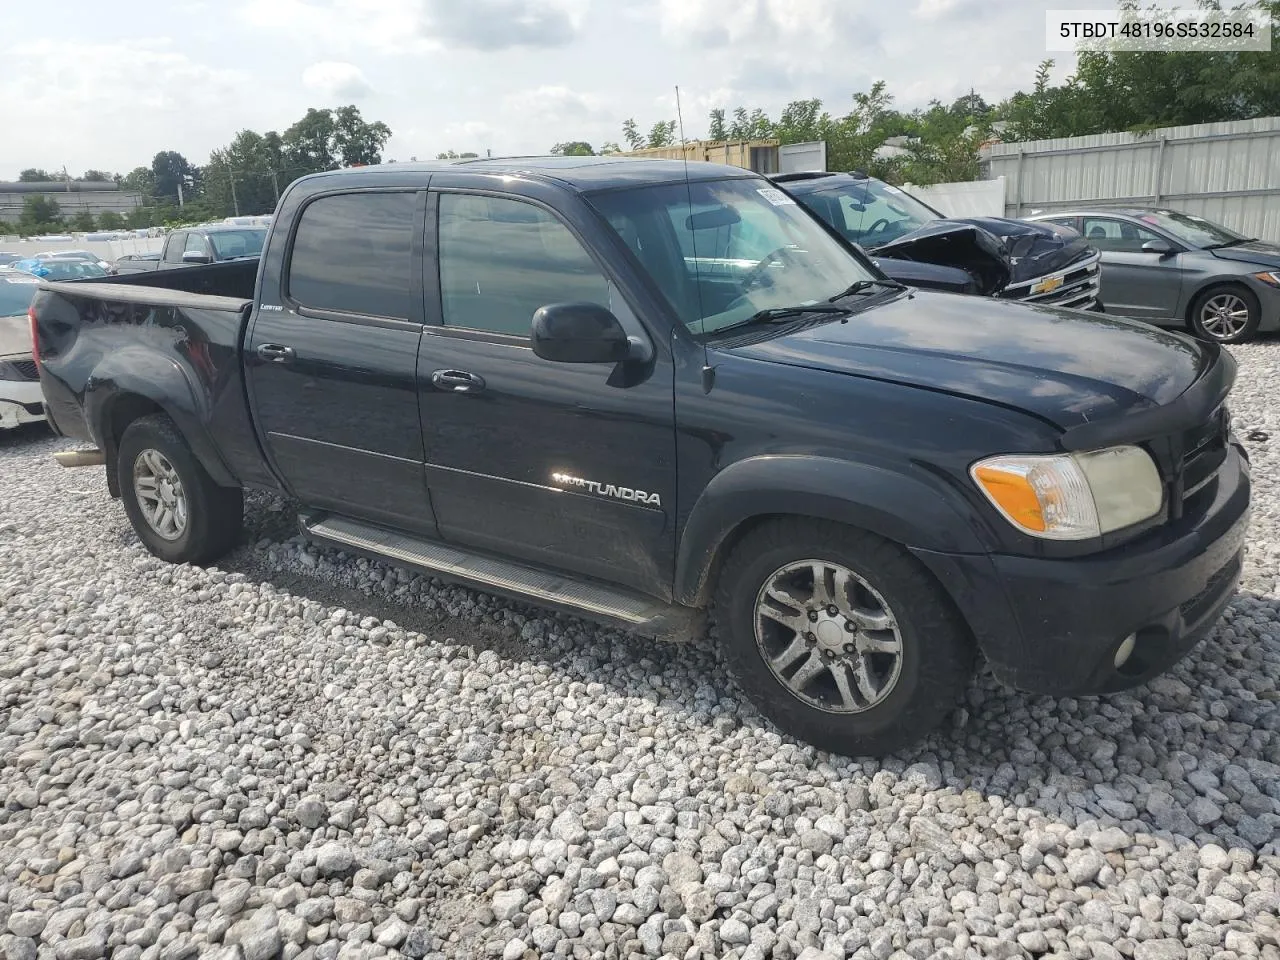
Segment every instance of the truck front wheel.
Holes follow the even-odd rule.
[[[116,467],[122,502],[136,534],[151,553],[171,563],[201,563],[218,557],[234,547],[242,526],[243,508],[242,491],[217,485],[193,454],[172,420],[161,413],[134,420],[125,430],[119,444]]]
[[[972,675],[973,644],[967,628],[950,601],[926,570],[901,547],[857,529],[799,518],[764,522],[734,546],[719,575],[712,619],[734,675],[753,703],[784,731],[828,751],[854,756],[879,756],[911,744],[936,727],[954,705]]]

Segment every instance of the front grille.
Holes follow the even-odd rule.
[[[1066,269],[1007,286],[1000,294],[1001,298],[1023,302],[1081,309],[1087,309],[1096,303],[1100,287],[1100,254],[1095,254],[1072,265]],[[1058,282],[1054,289],[1032,292],[1033,288]]]
[[[1182,454],[1180,467],[1181,497],[1184,502],[1208,487],[1216,477],[1226,458],[1227,449],[1228,417],[1225,406],[1217,411],[1204,423],[1182,434]]]
[[[24,379],[33,381],[38,379],[38,369],[35,360],[19,360],[10,362],[14,368]]]
[[[23,382],[30,381],[35,381],[39,379],[38,370],[34,360],[20,359],[0,360],[0,380]]]

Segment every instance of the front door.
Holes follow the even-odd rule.
[[[426,192],[362,191],[315,196],[301,211],[285,261],[264,271],[262,299],[245,346],[247,375],[259,436],[276,472],[302,504],[424,533],[436,532],[425,485],[415,361],[422,329],[421,259]]]
[[[1100,297],[1108,314],[1133,317],[1149,321],[1176,319],[1182,281],[1181,254],[1176,252],[1164,254],[1142,250],[1147,241],[1161,240],[1176,246],[1161,235],[1123,219],[1101,216],[1084,216],[1082,220],[1082,232],[1090,244],[1101,252],[1101,284]]]
[[[438,197],[439,297],[428,295],[429,322],[423,337],[418,365],[427,478],[440,531],[445,539],[548,566],[617,581],[658,596],[669,597],[674,552],[675,464],[672,363],[666,345],[653,343],[655,359],[638,371],[612,365],[552,363],[535,356],[530,345],[531,318],[538,307],[554,302],[589,301],[607,305],[632,333],[646,335],[606,274],[566,224],[546,208],[522,199],[443,191]]]

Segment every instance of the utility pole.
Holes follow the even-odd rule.
[[[229,176],[233,201],[234,213],[237,218],[240,214],[240,209],[238,203],[238,199],[235,188],[235,180],[234,173],[229,170]]]
[[[276,203],[278,204],[280,196],[278,187],[277,172],[278,171],[272,170],[270,172],[273,185],[273,190]]]
[[[177,181],[177,191],[180,210],[184,209],[184,197],[182,180],[180,176]]]

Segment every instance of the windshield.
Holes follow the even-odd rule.
[[[1227,228],[1196,216],[1174,211],[1151,211],[1138,216],[1139,220],[1162,229],[1189,246],[1201,249],[1221,245],[1241,242],[1248,238]]]
[[[740,322],[764,309],[826,302],[859,280],[874,279],[874,275],[786,194],[757,177],[720,181],[697,181],[608,192],[589,198],[640,261],[683,322],[697,332],[709,332]]]
[[[33,278],[29,281],[14,281],[0,280],[0,316],[20,316],[26,313],[39,286],[38,281]]]
[[[210,232],[208,237],[213,246],[216,259],[221,260],[236,258],[258,256],[262,251],[266,235],[266,230],[245,229],[241,230]]]
[[[108,275],[106,271],[95,263],[80,260],[70,259],[62,260],[52,259],[41,262],[31,271],[37,275],[52,280],[61,280],[95,278],[103,277]]]
[[[870,249],[892,242],[938,218],[939,214],[898,188],[874,179],[836,178],[831,186],[800,194],[798,200],[851,241]]]

